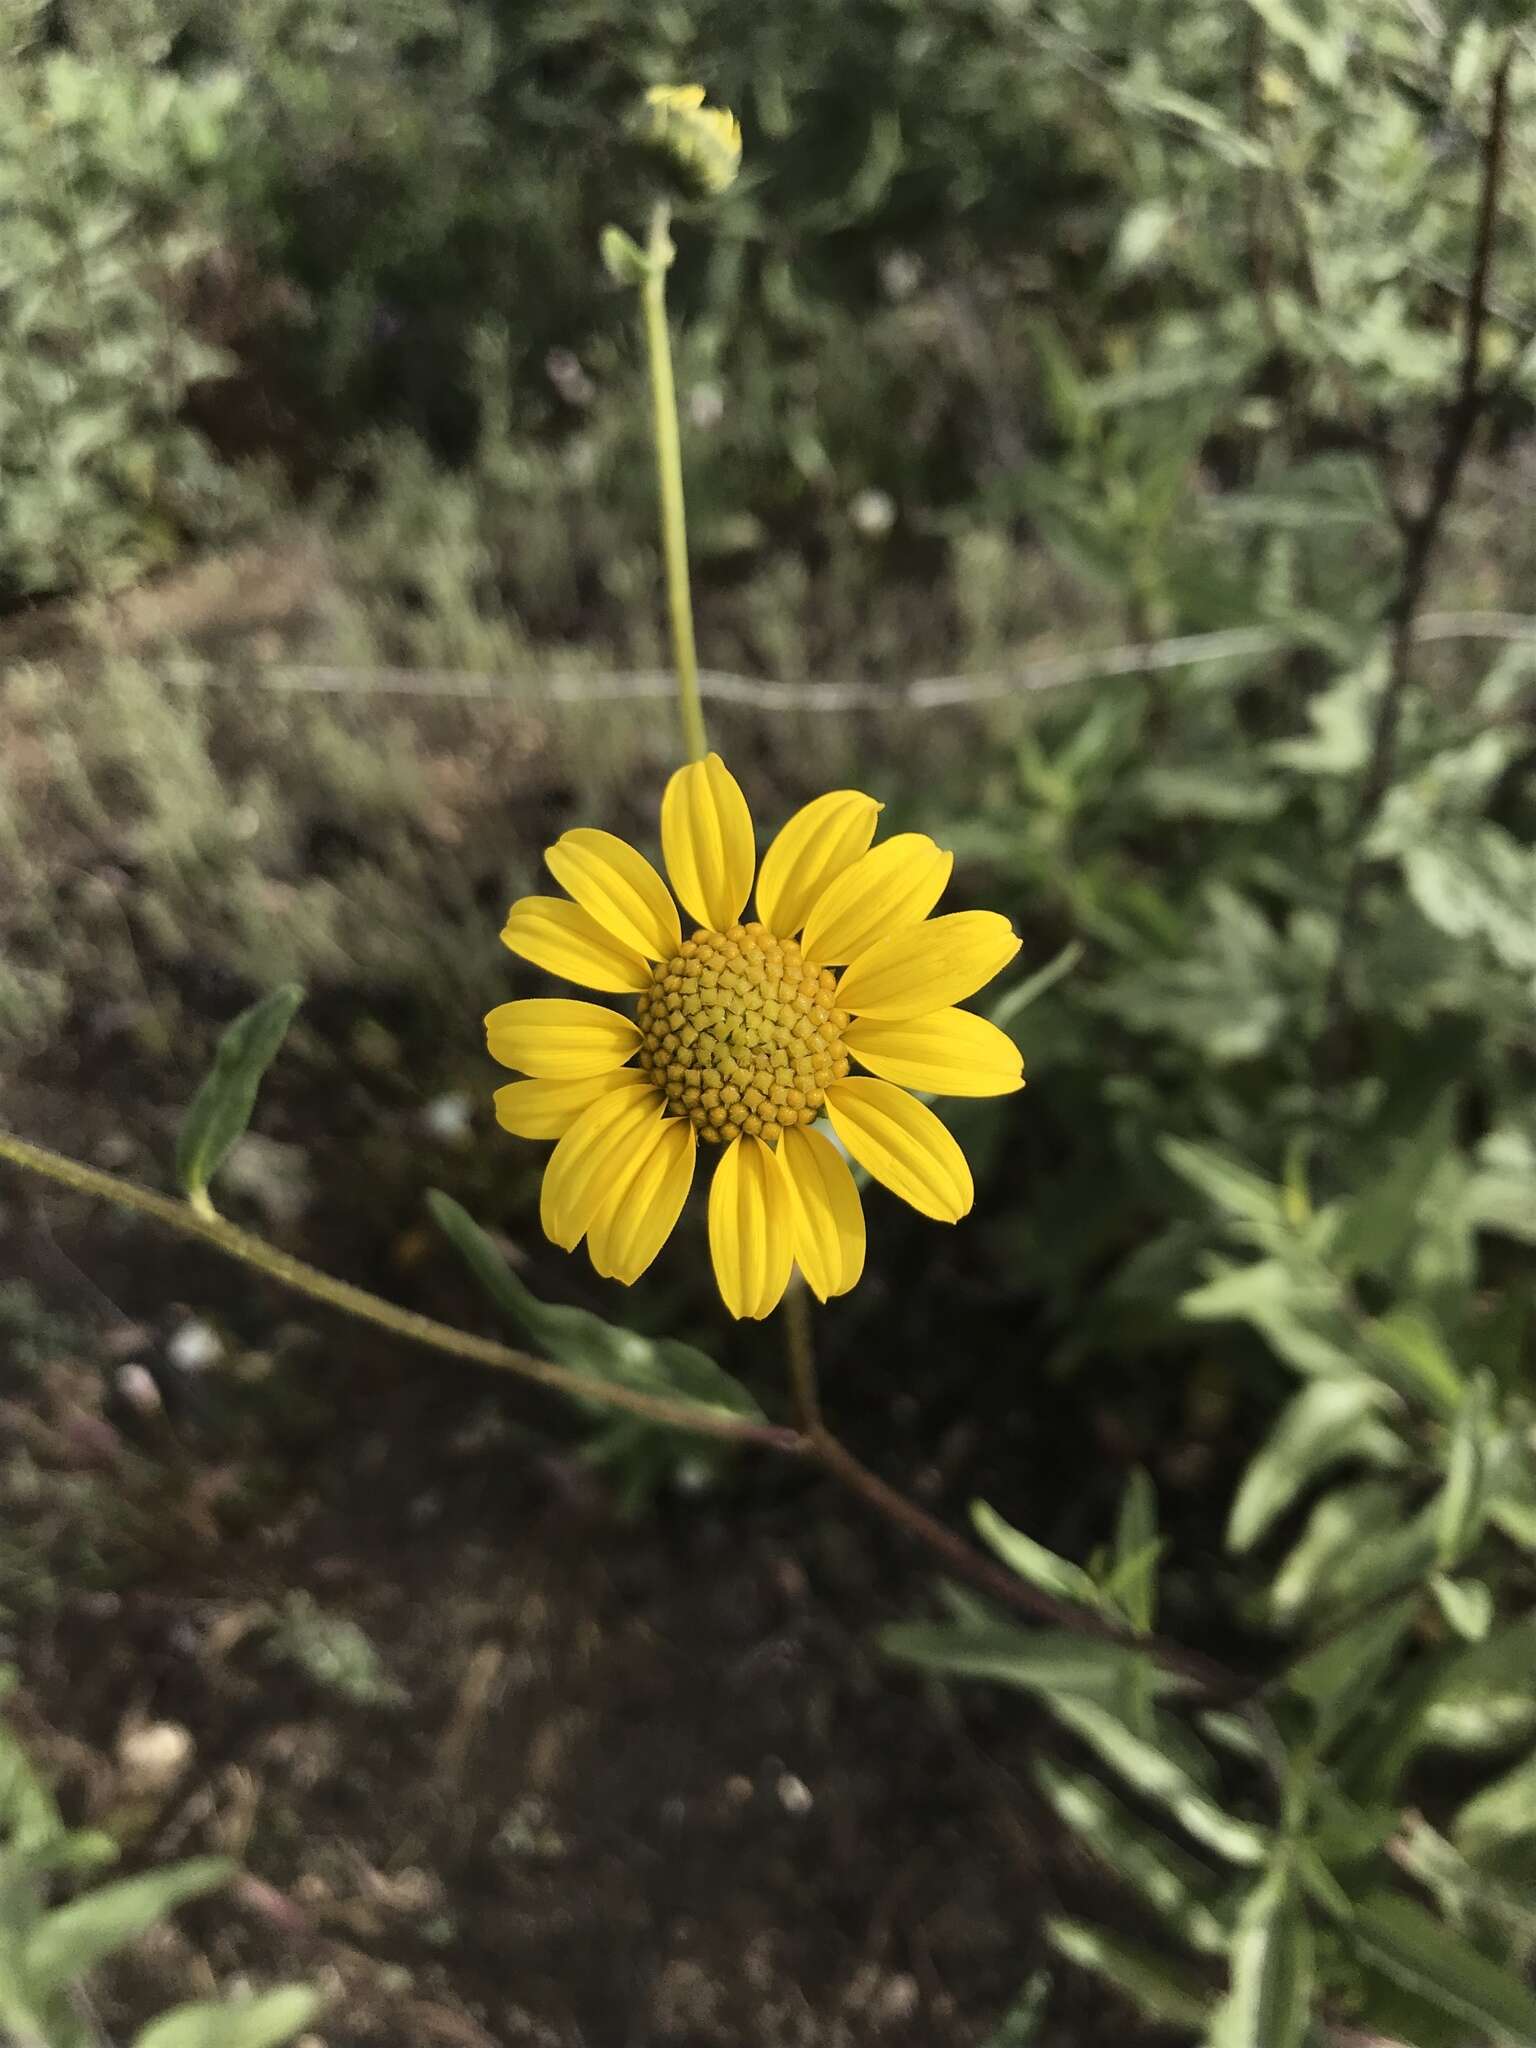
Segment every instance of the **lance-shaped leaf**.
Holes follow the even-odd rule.
[[[1034,1693],[1051,1702],[1067,1697],[1108,1701],[1119,1697],[1128,1675],[1147,1661],[1141,1653],[1120,1645],[1050,1628],[1029,1629],[979,1616],[954,1623],[898,1623],[885,1628],[878,1639],[886,1654],[936,1675],[990,1680]],[[1149,1682],[1159,1691],[1172,1690],[1180,1681],[1165,1672],[1154,1671]]]
[[[133,2048],[282,2048],[307,2026],[321,2004],[317,1992],[294,1984],[239,2002],[208,2002],[182,2006],[160,2016],[134,2036]]]
[[[1246,1469],[1234,1502],[1227,1532],[1228,1547],[1239,1553],[1253,1547],[1314,1479],[1337,1463],[1363,1455],[1383,1463],[1402,1453],[1395,1435],[1379,1420],[1378,1411],[1387,1397],[1377,1384],[1363,1376],[1318,1379],[1301,1390],[1286,1407],[1270,1436]]]
[[[126,1944],[139,1938],[182,1903],[226,1883],[236,1867],[226,1858],[203,1857],[104,1885],[45,1915],[28,1935],[22,1954],[22,1974],[34,1996],[45,1995],[74,1981]]]
[[[1283,1864],[1275,1865],[1249,1895],[1239,1913],[1230,1956],[1231,1989],[1208,2036],[1211,2048],[1301,2048],[1310,2018],[1314,1977],[1314,1939],[1303,1901],[1296,1895]]]
[[[982,1500],[972,1504],[971,1519],[976,1532],[1001,1559],[1024,1580],[1052,1596],[1095,1611],[1102,1605],[1098,1585],[1081,1566],[1061,1557],[1008,1523]]]
[[[1133,1731],[1116,1714],[1091,1698],[1055,1697],[1049,1702],[1058,1719],[1080,1736],[1135,1791],[1165,1807],[1192,1836],[1234,1864],[1260,1864],[1268,1852],[1271,1840],[1264,1830],[1225,1811],[1163,1743]]]
[[[1035,1765],[1035,1776],[1059,1817],[1119,1878],[1129,1884],[1191,1946],[1212,1955],[1226,1953],[1229,1932],[1219,1908],[1219,1888],[1211,1871],[1175,1842],[1140,1820],[1098,1780],[1084,1773],[1067,1772],[1041,1758]]]
[[[1524,2048],[1536,2048],[1536,1996],[1511,1972],[1500,1967],[1420,1905],[1403,1895],[1382,1891],[1360,1901],[1349,1934],[1361,1957],[1400,1985],[1479,2034],[1495,2036]]]
[[[232,1148],[249,1126],[262,1076],[281,1046],[304,995],[300,987],[285,985],[243,1012],[222,1034],[212,1069],[194,1097],[181,1126],[176,1153],[176,1173],[184,1193],[196,1208],[208,1210],[207,1188]]]
[[[1447,1459],[1445,1480],[1436,1504],[1436,1535],[1438,1563],[1453,1570],[1477,1540],[1486,1519],[1488,1487],[1488,1442],[1492,1401],[1491,1385],[1486,1375],[1479,1375],[1467,1392],[1456,1417]]]
[[[762,1411],[748,1391],[699,1349],[676,1340],[650,1338],[581,1309],[539,1301],[512,1270],[493,1242],[458,1203],[435,1189],[426,1197],[432,1216],[495,1303],[519,1325],[546,1356],[598,1380],[677,1397],[749,1419],[761,1419]]]
[[[1456,1842],[1468,1858],[1477,1859],[1492,1854],[1506,1843],[1536,1837],[1536,1753],[1531,1753],[1501,1777],[1478,1792],[1460,1809],[1451,1828]]]
[[[1204,2026],[1210,2007],[1210,1998],[1195,1972],[1169,1961],[1166,1955],[1076,1920],[1050,1919],[1043,1929],[1054,1947],[1070,1961],[1104,1979],[1127,1998],[1152,2022],[1198,2030]]]

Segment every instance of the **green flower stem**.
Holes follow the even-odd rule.
[[[669,233],[669,208],[659,203],[653,212],[647,249],[648,269],[641,289],[648,364],[652,392],[659,503],[669,612],[677,675],[684,750],[690,761],[703,760],[708,748],[699,684],[689,574],[678,411],[665,299],[666,274],[674,253]]]
[[[404,1338],[474,1364],[512,1373],[563,1394],[631,1413],[652,1423],[793,1455],[804,1454],[809,1447],[796,1431],[605,1382],[485,1338],[462,1332],[423,1314],[401,1308],[354,1285],[336,1279],[216,1216],[0,1131],[0,1158],[74,1190],[148,1217],[260,1271],[289,1289]]]

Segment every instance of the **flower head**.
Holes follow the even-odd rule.
[[[701,85],[662,85],[647,89],[640,129],[646,140],[658,147],[702,196],[718,195],[733,183],[739,171],[743,151],[740,124],[730,110],[707,105],[705,90]]]
[[[974,1096],[1008,1093],[1022,1085],[1022,1061],[1010,1038],[986,1019],[956,1007],[1011,961],[1020,944],[1006,919],[989,911],[930,916],[949,879],[953,857],[919,832],[873,844],[879,803],[853,789],[821,795],[788,820],[757,867],[752,820],[743,793],[717,754],[674,773],[663,798],[660,835],[671,891],[645,856],[614,835],[585,827],[564,833],[545,857],[566,897],[526,897],[512,906],[502,939],[527,960],[590,989],[637,998],[634,1017],[589,1002],[544,998],[502,1004],[485,1019],[492,1056],[529,1077],[496,1091],[497,1120],[515,1136],[559,1140],[545,1172],[540,1216],[549,1237],[569,1251],[585,1237],[597,1272],[630,1284],[649,1266],[675,1225],[692,1182],[700,1142],[717,1159],[709,1199],[709,1241],[720,1292],[733,1316],[763,1317],[780,1301],[795,1263],[821,1300],[850,1290],[863,1270],[865,1235],[860,1197],[843,1152],[926,1216],[953,1223],[970,1210],[974,1189],[962,1151],[942,1122],[909,1091]],[[755,915],[743,922],[756,871]],[[841,1150],[816,1127],[827,1118]]]

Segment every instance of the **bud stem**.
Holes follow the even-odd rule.
[[[659,504],[669,610],[685,755],[694,762],[703,759],[708,749],[698,677],[689,575],[678,412],[665,300],[665,279],[673,254],[669,233],[669,208],[659,203],[653,211],[647,248],[648,269],[642,292],[645,336],[652,393]]]

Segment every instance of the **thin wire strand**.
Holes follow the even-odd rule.
[[[709,701],[767,712],[926,709],[1003,700],[1092,681],[1262,657],[1298,644],[1295,636],[1273,626],[1259,625],[1024,660],[1011,669],[887,682],[828,681],[784,682],[711,669],[699,672],[700,694]],[[263,688],[277,693],[501,700],[574,705],[671,699],[678,685],[668,671],[624,671],[555,675],[533,680],[488,672],[387,666],[377,668],[284,662],[216,668],[195,658],[171,657],[152,664],[168,683],[195,688]],[[1536,645],[1536,616],[1490,609],[1422,614],[1412,635],[1417,643],[1492,642]]]

